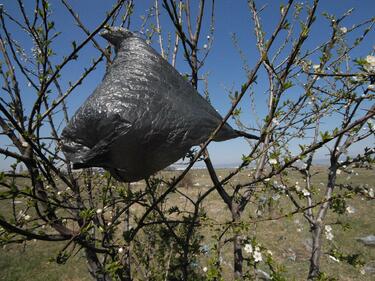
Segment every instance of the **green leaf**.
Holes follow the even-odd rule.
[[[235,110],[234,108],[232,115],[235,116],[239,116],[240,115],[242,111],[241,108],[236,108]]]
[[[294,86],[294,84],[290,81],[286,81],[283,85],[283,89],[286,90]]]
[[[48,29],[53,29],[55,25],[56,24],[52,21],[53,22],[48,22]]]
[[[247,89],[248,88],[246,84],[243,84],[241,87],[241,93],[244,93]]]
[[[322,139],[322,141],[325,141],[323,142],[330,140],[332,137],[328,131],[323,132],[325,133],[321,132],[320,131],[320,135]]]
[[[242,158],[241,158],[243,162],[245,165],[249,165],[251,161],[251,157],[244,155],[242,155]]]

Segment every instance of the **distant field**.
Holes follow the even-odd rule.
[[[25,244],[8,246],[0,249],[0,280],[9,281],[27,281],[62,280],[67,281],[90,280],[86,267],[85,260],[80,253],[70,259],[66,265],[58,265],[50,260],[56,257],[63,244],[30,241]],[[305,280],[307,275],[309,254],[309,228],[301,214],[285,218],[255,223],[251,225],[248,235],[256,235],[258,241],[271,250],[276,261],[285,266],[289,280]],[[354,207],[355,213],[339,216],[342,223],[347,223],[352,227],[344,231],[340,226],[333,226],[334,242],[344,253],[361,253],[364,260],[368,263],[375,264],[375,250],[358,242],[355,238],[366,236],[371,234],[375,235],[375,201],[358,198],[348,200],[348,205]],[[356,280],[360,281],[375,280],[375,275],[367,274],[363,275],[354,267],[337,262],[324,255],[322,259],[322,270],[339,280]],[[204,191],[212,185],[206,170],[193,170],[189,173],[190,181],[186,187],[180,187],[181,191],[192,196]],[[229,221],[229,213],[217,193],[213,191],[204,204],[208,217],[214,218],[219,222]],[[286,198],[277,199],[274,206],[262,210],[262,218],[277,217],[292,210],[290,201]],[[375,174],[373,170],[361,169],[355,169],[356,175],[349,180],[355,184],[366,184],[375,189]],[[231,280],[231,259],[232,247],[229,242],[224,248],[223,265],[226,280]],[[256,206],[262,196],[271,196],[270,194],[264,193],[259,196],[253,198],[244,217],[244,222],[256,219]],[[314,177],[314,184],[322,186],[326,181],[326,168],[318,167],[314,170],[319,173]],[[173,204],[185,204],[186,199],[177,194],[173,194],[170,198]],[[249,172],[245,170],[233,179],[233,184],[245,181]],[[210,228],[202,229],[205,239],[205,243],[210,246],[211,236]],[[296,173],[291,173],[288,178],[291,182],[301,180]],[[201,255],[201,267],[206,266],[209,256]],[[330,215],[328,219],[329,224],[337,222],[337,215]],[[218,171],[219,176],[223,177],[230,171],[224,168]],[[10,206],[1,205],[0,210],[2,214],[8,210]],[[164,172],[165,176],[174,175],[178,172]],[[346,181],[347,175],[343,174],[339,181]],[[142,188],[144,184],[140,183],[133,188]]]

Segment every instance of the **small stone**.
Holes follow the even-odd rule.
[[[334,261],[338,263],[341,261],[333,256],[329,255],[328,256],[329,258]]]
[[[347,213],[352,214],[356,212],[354,211],[356,211],[354,207],[350,206],[347,206],[346,209]]]
[[[309,238],[305,240],[304,243],[303,243],[307,251],[311,252],[312,248],[312,245],[313,243],[311,238]]]
[[[272,280],[272,279],[269,274],[264,271],[260,269],[255,269],[255,273],[257,277],[257,280],[263,280],[265,281]]]
[[[288,249],[289,255],[288,254],[287,259],[293,261],[293,262],[296,261],[296,253],[290,248]]]
[[[369,246],[375,246],[375,235],[367,235],[369,236],[357,238],[357,241],[359,241],[363,243],[364,245]]]
[[[375,261],[372,261],[368,263],[363,267],[364,272],[367,274],[374,275],[375,273]]]

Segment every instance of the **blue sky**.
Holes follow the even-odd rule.
[[[243,68],[243,63],[238,52],[234,48],[232,37],[235,32],[238,43],[245,55],[247,62],[251,68],[259,58],[255,43],[253,26],[246,0],[217,0],[215,10],[215,26],[213,46],[204,66],[201,71],[201,75],[208,72],[209,91],[212,104],[222,115],[226,114],[230,106],[230,101],[228,97],[228,89],[239,90],[241,84],[246,81],[246,74]],[[311,36],[307,43],[305,48],[312,48],[329,37],[329,23],[321,15],[323,11],[339,16],[350,8],[355,8],[353,14],[341,25],[349,27],[356,23],[374,17],[373,0],[324,0],[319,7],[317,21],[311,32]],[[52,59],[58,63],[63,56],[69,54],[72,41],[80,42],[85,38],[85,34],[75,25],[73,19],[59,1],[51,1],[56,30],[63,31],[54,45],[57,55]],[[81,1],[73,0],[70,3],[79,14],[82,21],[91,32],[105,17],[105,12],[110,9],[112,1],[92,0]],[[209,149],[213,162],[217,165],[240,162],[241,156],[248,151],[248,144],[243,138],[225,142],[212,144]],[[95,72],[90,75],[82,87],[76,90],[67,101],[71,116],[92,92],[101,80],[104,73],[104,64],[101,64]],[[69,64],[62,73],[62,84],[67,90],[69,81],[75,81],[82,71],[99,53],[89,44],[80,54],[77,61]],[[272,32],[280,16],[279,10],[280,4],[287,1],[267,0],[269,1],[257,1],[258,7],[265,6],[261,16],[267,36]],[[268,88],[264,77],[260,76],[254,89],[257,93],[256,98],[256,111],[262,117],[266,111],[266,96],[263,92]],[[139,30],[141,23],[141,18],[151,6],[154,1],[135,1],[135,12],[132,18],[131,30]],[[367,40],[358,48],[353,51],[354,56],[363,57],[369,54],[373,50],[375,42],[374,32],[372,31]],[[244,109],[243,121],[250,126],[255,126],[255,118],[248,109],[250,102],[246,97],[240,106]],[[31,49],[29,38],[25,38],[25,34],[9,25],[9,30],[26,49]],[[15,0],[3,0],[4,7],[11,14],[17,16],[19,12]],[[26,103],[32,101],[36,95],[27,87],[27,83],[21,80],[21,87],[26,98]],[[202,30],[201,49],[207,41],[209,17],[206,15],[204,19],[205,26]],[[168,18],[162,14],[161,20],[163,32],[172,31]],[[187,72],[186,64],[180,55],[176,67],[181,72]],[[0,160],[0,170],[8,167],[10,160]],[[26,9],[32,12],[31,0],[26,0]],[[105,47],[105,41],[98,36],[97,40]],[[153,44],[157,51],[160,51],[155,38]],[[0,138],[1,146],[6,145],[4,138]],[[191,1],[193,7],[199,1]],[[161,6],[160,11],[164,14],[164,10]],[[201,93],[203,88],[201,83],[200,88]],[[359,146],[352,151],[358,150]],[[275,43],[279,45],[281,41]],[[310,1],[301,1],[306,3]]]

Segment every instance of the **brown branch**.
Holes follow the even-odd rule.
[[[87,36],[90,36],[90,32],[89,31],[84,25],[80,19],[79,16],[73,9],[66,0],[61,0],[63,4],[68,10],[75,20],[80,28],[84,31]],[[96,48],[106,57],[108,63],[110,64],[112,61],[107,51],[102,49],[101,47],[94,38],[91,38],[91,40]]]
[[[42,235],[34,233],[24,229],[19,228],[11,224],[6,221],[0,216],[0,225],[5,229],[10,232],[19,234],[20,235],[28,237],[30,239],[36,239],[46,241],[63,241],[68,240],[73,236],[71,235]]]
[[[55,72],[51,76],[45,83],[43,87],[40,90],[38,98],[35,102],[30,114],[30,117],[28,129],[29,133],[33,133],[34,129],[33,123],[36,112],[37,113],[40,102],[42,98],[45,94],[49,86],[56,78],[64,66],[76,57],[77,53],[89,42],[90,42],[95,35],[104,27],[117,10],[119,8],[123,5],[124,0],[119,0],[113,9],[108,13],[106,17],[102,22],[102,23],[98,25],[96,29],[70,53],[57,67]]]

